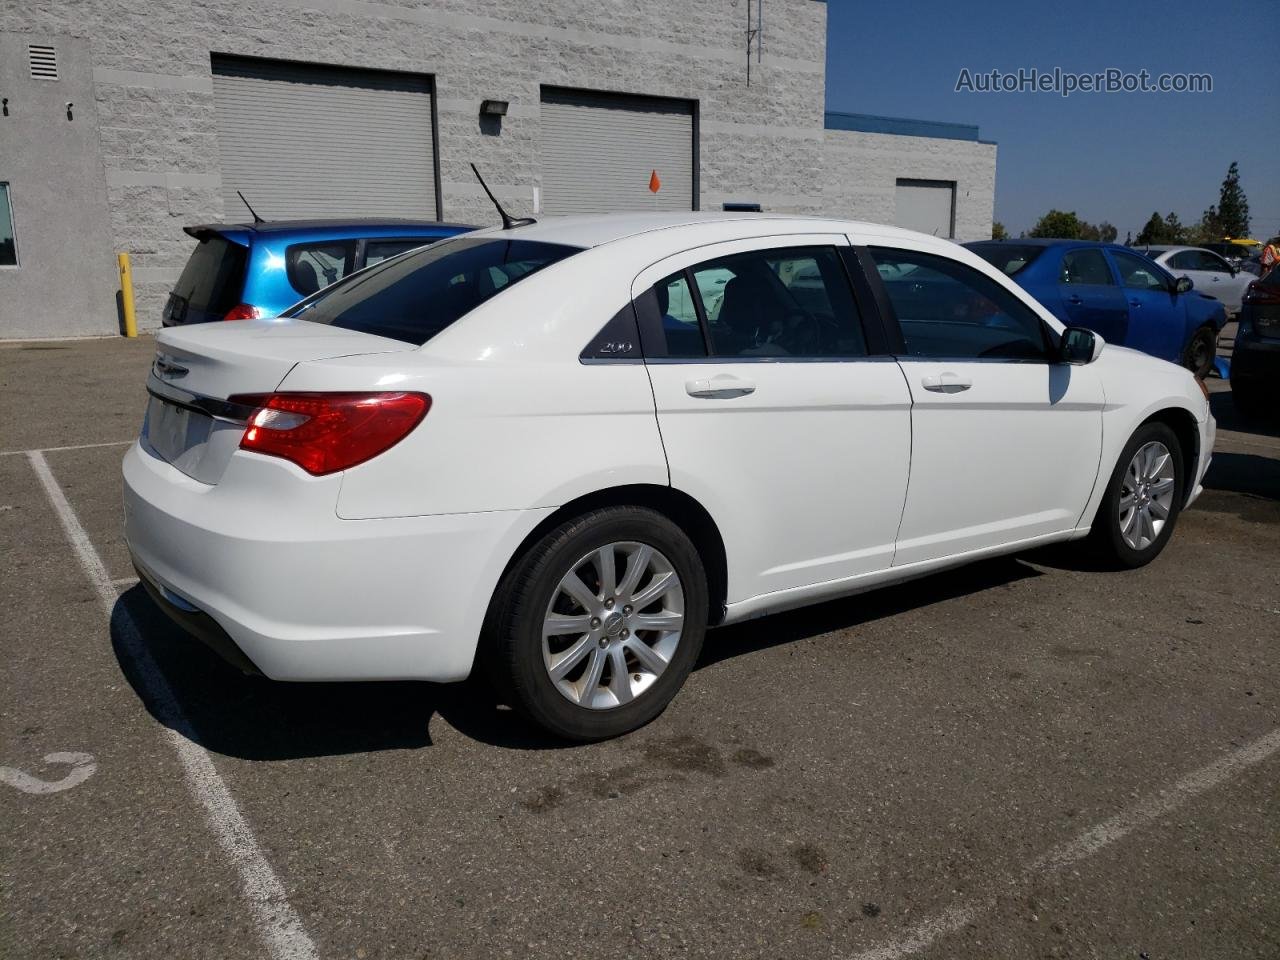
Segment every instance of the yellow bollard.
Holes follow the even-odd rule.
[[[118,264],[125,334],[126,337],[133,338],[137,335],[134,296],[129,256],[127,253],[118,253]]]

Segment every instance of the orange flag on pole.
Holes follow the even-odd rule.
[[[651,172],[651,176],[649,182],[649,189],[651,192],[656,194],[661,189],[661,181],[659,178],[655,169]]]

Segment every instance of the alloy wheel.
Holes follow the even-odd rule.
[[[1174,460],[1168,448],[1161,441],[1151,441],[1142,445],[1135,453],[1122,478],[1117,517],[1122,538],[1131,549],[1142,551],[1154,543],[1171,515],[1175,490]]]
[[[622,706],[643,695],[669,666],[680,642],[684,623],[684,591],[679,577],[668,558],[649,545],[628,541],[610,543],[578,559],[559,581],[546,610],[542,630],[543,662],[555,687],[569,701],[587,709],[606,710]]]

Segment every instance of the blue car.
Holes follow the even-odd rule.
[[[1050,239],[1021,239],[974,242],[964,245],[1017,282],[1065,324],[1086,327],[1100,334],[1106,342],[1125,346],[1186,366],[1202,378],[1213,368],[1218,334],[1226,322],[1226,309],[1220,301],[1194,289],[1188,277],[1176,278],[1149,258],[1118,244]]]
[[[354,271],[413,249],[475,228],[470,226],[429,221],[387,219],[280,221],[225,225],[215,224],[185,227],[184,231],[199,242],[165,304],[162,321],[165,327],[203,322],[275,317],[293,304]]]

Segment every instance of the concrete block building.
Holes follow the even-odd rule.
[[[237,190],[267,219],[406,215],[488,225],[496,219],[468,165],[474,162],[512,213],[563,214],[641,209],[720,209],[725,202],[758,202],[765,210],[853,217],[900,224],[962,240],[990,236],[997,150],[971,127],[874,117],[875,90],[865,91],[866,115],[825,113],[826,5],[818,0],[227,0],[27,0],[0,8],[0,338],[108,335],[119,331],[117,252],[131,255],[139,326],[152,329],[192,247],[184,224],[249,220]]]

